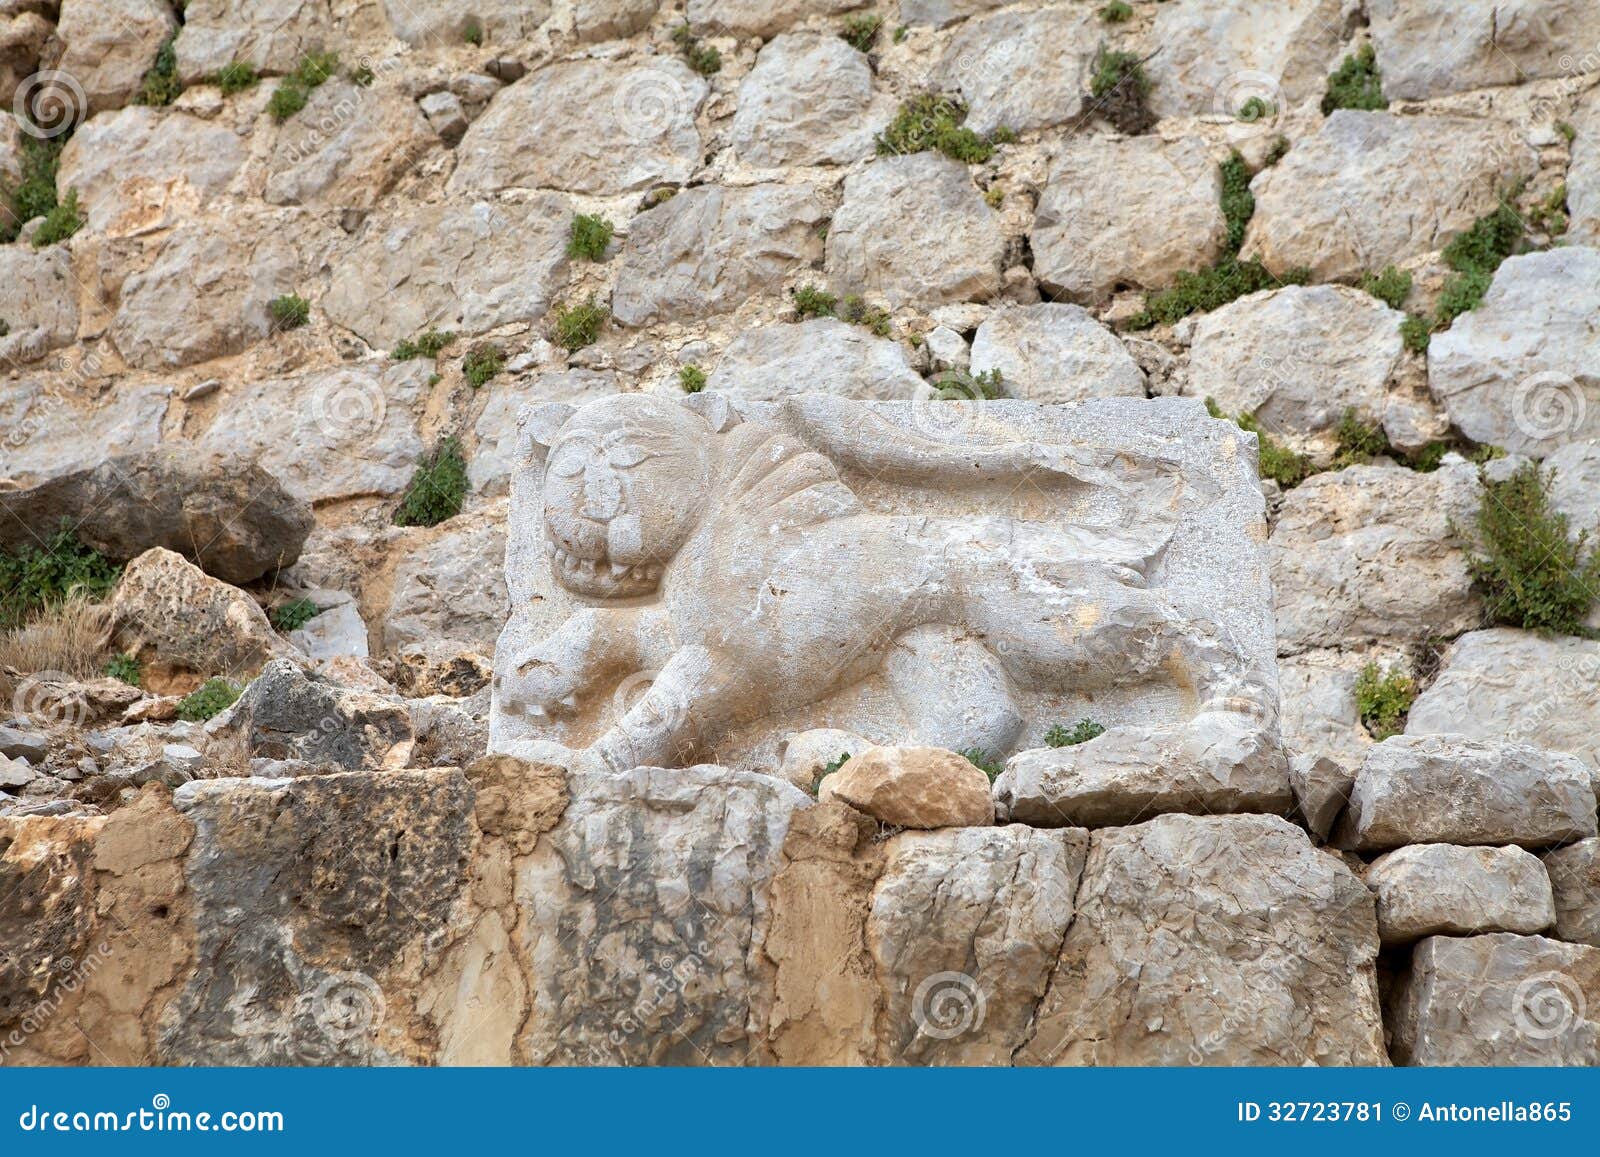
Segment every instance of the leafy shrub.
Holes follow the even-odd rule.
[[[321,85],[334,74],[338,66],[337,54],[312,52],[302,57],[294,70],[280,82],[268,104],[268,110],[277,122],[283,122],[302,110],[308,102],[311,90]]]
[[[957,753],[985,773],[991,784],[1004,771],[1003,760],[992,756],[984,750],[979,748],[967,748]]]
[[[838,298],[820,287],[810,284],[793,287],[790,293],[798,319],[835,316]]]
[[[1565,120],[1555,122],[1555,129],[1569,145],[1574,141],[1577,134],[1575,127]]]
[[[843,300],[838,317],[847,322],[863,326],[879,337],[888,337],[891,331],[891,321],[889,313],[880,307],[870,306],[858,295],[847,295]]]
[[[1354,688],[1359,717],[1363,725],[1373,738],[1380,741],[1403,732],[1408,713],[1417,694],[1414,680],[1396,667],[1382,673],[1376,663],[1367,663],[1360,672]]]
[[[322,612],[312,600],[303,597],[286,601],[273,608],[269,615],[272,625],[279,631],[286,634],[299,629]]]
[[[420,357],[436,358],[442,351],[454,342],[455,336],[454,332],[431,329],[413,339],[402,340],[391,353],[391,359],[398,361],[405,361]]]
[[[141,666],[133,655],[123,653],[115,655],[104,665],[104,674],[134,687],[141,687]]]
[[[268,303],[268,310],[274,324],[279,330],[292,330],[308,324],[310,309],[309,301],[293,293],[275,298]]]
[[[561,346],[571,352],[592,345],[598,338],[601,329],[609,316],[609,311],[591,295],[584,302],[557,309],[553,338]]]
[[[462,366],[464,377],[472,388],[479,388],[501,372],[505,364],[505,354],[502,347],[493,343],[480,343],[472,348],[463,360]]]
[[[1430,473],[1438,469],[1444,456],[1452,448],[1448,442],[1441,440],[1434,440],[1426,444],[1408,458],[1407,465],[1413,470],[1423,473]]]
[[[1396,310],[1401,308],[1412,287],[1413,281],[1411,273],[1400,270],[1391,265],[1386,267],[1378,274],[1367,274],[1360,280],[1359,288]]]
[[[162,43],[151,66],[144,74],[139,91],[134,98],[134,103],[147,106],[169,106],[184,90],[177,71],[175,48],[176,32]]]
[[[710,76],[720,71],[722,63],[719,51],[716,48],[704,45],[693,33],[689,25],[685,23],[674,30],[672,38],[691,69],[703,76]]]
[[[996,368],[974,374],[959,370],[949,370],[933,383],[938,400],[996,400],[1007,396],[1004,387],[1002,371]]]
[[[1373,458],[1389,454],[1392,450],[1381,424],[1365,422],[1353,407],[1345,410],[1336,429],[1337,449],[1334,462],[1337,468],[1370,462]]]
[[[598,262],[602,259],[613,235],[614,225],[601,215],[577,215],[572,222],[571,231],[566,251],[569,258],[586,260]]]
[[[995,145],[1015,138],[1004,128],[986,138],[964,127],[968,107],[957,98],[925,91],[902,104],[890,124],[877,138],[877,152],[881,155],[905,155],[923,151],[936,150],[955,160],[969,164],[986,162],[992,157]]]
[[[1421,354],[1426,353],[1431,342],[1432,324],[1431,319],[1421,313],[1413,313],[1408,315],[1400,325],[1400,331],[1404,347],[1412,352]]]
[[[464,42],[480,48],[484,42],[484,34],[481,24],[475,20],[470,20],[462,32]]]
[[[43,547],[26,546],[11,553],[0,553],[0,628],[22,624],[40,610],[63,603],[75,594],[96,600],[108,593],[120,577],[121,569],[97,551],[83,544],[68,524],[64,524]]]
[[[1523,237],[1523,219],[1505,198],[1496,210],[1477,220],[1470,229],[1454,238],[1443,251],[1444,262],[1455,272],[1445,283],[1439,298],[1434,325],[1436,329],[1446,328],[1460,313],[1469,311],[1480,304],[1500,263],[1515,252]]]
[[[1125,22],[1133,16],[1133,10],[1130,5],[1123,0],[1111,0],[1111,2],[1100,8],[1098,14],[1105,23],[1120,23]]]
[[[268,110],[275,120],[281,123],[303,109],[308,101],[308,91],[292,83],[288,80],[284,80],[278,85],[268,103]]]
[[[395,524],[401,526],[434,526],[459,513],[468,488],[466,463],[458,440],[454,436],[443,439],[420,463],[405,491],[394,517]]]
[[[898,44],[903,42],[909,34],[910,29],[908,24],[900,24],[896,29],[893,38],[894,43]]]
[[[191,722],[201,722],[210,719],[235,703],[244,691],[238,684],[223,678],[215,677],[207,680],[200,688],[181,699],[177,708],[178,719]]]
[[[1154,125],[1156,117],[1147,104],[1151,83],[1143,69],[1143,60],[1133,53],[1107,50],[1102,44],[1094,58],[1089,90],[1093,105],[1084,115],[1098,114],[1124,134],[1135,135],[1145,132]]]
[[[1570,537],[1568,516],[1550,509],[1549,476],[1537,463],[1529,462],[1501,481],[1482,476],[1483,490],[1476,519],[1478,553],[1468,559],[1469,570],[1482,590],[1489,615],[1494,622],[1517,627],[1579,635],[1592,634],[1583,624],[1600,588],[1600,551],[1590,545],[1588,529]]]
[[[37,217],[48,216],[57,205],[56,179],[60,153],[65,141],[64,137],[40,139],[24,133],[20,158],[20,177],[16,184],[8,187],[0,184],[0,199],[6,211],[0,222],[0,243],[15,240],[24,224]]]
[[[642,210],[647,210],[658,206],[670,200],[677,195],[678,189],[671,187],[662,187],[653,190],[643,199]]]
[[[1195,273],[1179,272],[1172,287],[1147,297],[1144,309],[1127,322],[1128,328],[1136,330],[1149,328],[1157,324],[1171,324],[1192,313],[1214,310],[1243,296],[1265,289],[1294,284],[1305,284],[1310,278],[1309,270],[1301,268],[1290,269],[1281,277],[1274,277],[1260,262],[1239,260],[1233,257],[1226,257],[1212,268]]]
[[[70,189],[65,199],[50,209],[31,241],[36,249],[67,240],[82,228],[88,219],[79,210],[77,189]]]
[[[1259,420],[1253,414],[1241,413],[1231,419],[1240,429],[1256,434],[1258,439],[1258,472],[1261,477],[1272,479],[1285,489],[1293,488],[1315,472],[1313,463],[1309,458],[1283,446],[1261,427]],[[1204,402],[1208,413],[1215,418],[1228,418],[1212,398],[1207,397]]]
[[[882,25],[881,18],[875,15],[865,15],[846,18],[840,34],[841,38],[858,51],[865,53],[869,52],[875,43]]]
[[[697,393],[703,390],[707,381],[707,376],[701,368],[693,365],[687,365],[680,368],[678,375],[679,384],[685,393]]]
[[[1238,119],[1243,122],[1252,123],[1270,119],[1276,115],[1277,109],[1275,104],[1259,96],[1252,96],[1241,105],[1237,115]]]
[[[1057,748],[1081,744],[1097,737],[1105,732],[1106,727],[1086,717],[1069,729],[1060,724],[1051,725],[1044,737],[1046,745],[1052,748]]]
[[[212,80],[226,96],[254,87],[259,82],[260,78],[253,66],[243,61],[233,61],[219,69]]]
[[[825,764],[815,775],[811,787],[811,794],[815,799],[819,794],[822,781],[828,776],[839,770],[851,757],[848,752],[841,752],[839,756]]]
[[[1381,74],[1376,65],[1375,52],[1371,44],[1364,44],[1354,56],[1346,56],[1337,71],[1329,77],[1327,90],[1321,104],[1321,112],[1327,116],[1337,109],[1378,110],[1387,109],[1388,103],[1381,92]]]
[[[1243,158],[1235,151],[1219,165],[1222,186],[1219,202],[1227,226],[1227,245],[1230,253],[1237,253],[1243,241],[1248,224],[1255,210],[1255,200],[1249,186],[1251,175]]]

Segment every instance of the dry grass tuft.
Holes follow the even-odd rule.
[[[79,595],[74,595],[39,612],[24,625],[0,633],[0,711],[10,699],[20,678],[41,671],[61,672],[74,678],[89,679],[100,676],[108,659],[112,628],[112,618],[108,605]]]

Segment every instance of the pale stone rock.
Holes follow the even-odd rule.
[[[969,108],[965,126],[982,135],[1004,128],[1023,134],[1071,121],[1079,115],[1088,86],[1087,68],[1103,35],[1103,27],[1092,10],[1070,7],[1056,7],[1030,11],[1004,11],[968,21],[957,30],[932,73],[934,85],[943,91],[958,93]]]
[[[791,165],[844,164],[873,156],[875,135],[893,118],[893,101],[873,93],[873,74],[866,57],[832,32],[784,34],[766,43],[738,90],[738,108],[731,129],[731,143],[741,163],[770,168]]]
[[[387,496],[400,492],[409,481],[424,447],[418,431],[416,412],[427,390],[428,363],[416,361],[390,364],[374,363],[309,372],[295,377],[260,381],[234,386],[209,429],[195,440],[202,450],[252,459],[283,482],[290,492],[313,503],[367,495]]]
[[[1600,41],[1600,13],[1582,0],[1520,0],[1511,4],[1489,0],[1372,0],[1365,6],[1385,94],[1391,100],[1424,100],[1468,90],[1592,72],[1596,66],[1593,55],[1573,51],[1574,44],[1590,48]]]
[[[51,350],[71,345],[77,338],[79,324],[78,295],[79,285],[73,274],[71,252],[64,246],[52,246],[41,251],[21,244],[0,247],[0,321],[4,321],[9,331],[0,337],[0,364],[22,364],[40,359]]]
[[[1539,858],[1518,847],[1463,847],[1432,842],[1405,847],[1380,855],[1369,867],[1364,878],[1376,896],[1379,934],[1384,946],[1403,944],[1432,935],[1469,935],[1488,932],[1541,933],[1555,924],[1556,914],[1550,878]]]
[[[774,292],[796,271],[814,264],[822,256],[823,243],[817,232],[829,213],[826,200],[820,189],[807,185],[770,184],[739,188],[710,185],[688,189],[633,220],[618,265],[611,309],[616,320],[629,327],[664,321],[682,322],[735,309],[753,295]]]
[[[1349,798],[1355,779],[1354,773],[1342,763],[1324,756],[1306,753],[1293,756],[1289,762],[1289,778],[1298,811],[1309,829],[1319,840],[1325,841]]]
[[[1546,456],[1568,442],[1600,436],[1600,336],[1592,322],[1600,305],[1600,249],[1566,247],[1506,259],[1499,268],[1480,306],[1458,317],[1449,329],[1433,337],[1428,354],[1430,388],[1445,406],[1453,423],[1472,439],[1534,456]]]
[[[283,74],[292,71],[302,56],[311,51],[342,50],[348,55],[352,39],[359,34],[377,32],[382,18],[371,11],[354,21],[335,16],[336,0],[187,0],[184,10],[184,25],[175,45],[179,73],[186,86],[210,81],[216,72],[233,61],[247,63],[262,73]]]
[[[1481,603],[1472,589],[1465,548],[1453,528],[1470,526],[1480,497],[1474,468],[1460,462],[1426,474],[1395,466],[1357,466],[1316,475],[1286,493],[1271,540],[1279,645],[1284,653],[1374,639],[1405,640],[1461,633],[1481,622]]]
[[[1589,838],[1545,854],[1544,864],[1553,887],[1555,911],[1555,936],[1563,940],[1600,948],[1600,839]]]
[[[1600,766],[1600,740],[1592,721],[1600,717],[1600,642],[1575,638],[1550,638],[1509,628],[1496,628],[1463,635],[1447,650],[1439,676],[1417,698],[1408,717],[1407,735],[1458,733],[1480,740],[1517,742],[1578,755],[1592,766]]]
[[[566,282],[569,264],[566,251],[573,213],[565,198],[547,193],[516,204],[451,198],[428,206],[401,205],[368,222],[350,250],[337,261],[322,307],[331,321],[350,329],[374,346],[386,349],[431,327],[470,335],[512,322],[531,322],[543,316]]]
[[[1552,508],[1568,516],[1571,529],[1600,532],[1600,439],[1565,444],[1543,463],[1551,473],[1550,496]]]
[[[1337,651],[1317,651],[1284,657],[1280,663],[1281,728],[1285,748],[1291,753],[1329,757],[1352,769],[1359,764],[1366,748],[1374,742],[1358,718],[1354,689],[1363,661],[1358,657],[1348,657]]]
[[[964,757],[937,747],[872,747],[848,760],[837,772],[823,780],[819,799],[836,798],[886,824],[898,827],[926,829],[990,825],[994,816],[988,780],[984,773]]]
[[[887,1010],[881,1064],[1006,1065],[1031,1034],[1034,1010],[1044,995],[1069,923],[1089,840],[1082,830],[1043,832],[1015,825],[1009,827],[900,834],[891,840],[881,876],[873,893],[865,931]]]
[[[213,198],[229,186],[247,158],[246,142],[228,125],[169,110],[136,106],[91,118],[77,130],[62,152],[58,176],[59,189],[76,188],[91,230],[118,237],[149,233],[199,217]]]
[[[836,771],[847,760],[872,746],[868,741],[852,733],[832,728],[815,728],[788,736],[780,745],[778,755],[780,762],[779,777],[809,794],[819,787],[818,777],[831,765]]]
[[[395,574],[392,599],[382,627],[385,648],[392,650],[409,643],[445,639],[489,651],[506,618],[507,598],[503,575],[505,533],[502,518],[488,515],[468,521],[454,519],[430,543],[405,550]]]
[[[81,85],[89,111],[117,108],[132,101],[163,42],[176,31],[177,25],[169,5],[162,0],[62,0],[56,35],[65,47],[56,68],[69,74]]]
[[[1068,138],[1052,162],[1031,230],[1035,275],[1047,291],[1085,299],[1103,297],[1122,284],[1152,290],[1170,285],[1178,273],[1210,266],[1221,253],[1226,237],[1226,223],[1219,206],[1220,184],[1217,162],[1203,142],[1190,137],[1168,143],[1150,135],[1124,139]]]
[[[1252,294],[1199,317],[1193,328],[1187,394],[1213,398],[1225,413],[1252,413],[1276,436],[1306,436],[1330,431],[1351,408],[1363,421],[1374,422],[1383,416],[1386,386],[1401,359],[1403,346],[1398,328],[1405,317],[1364,292],[1341,286],[1291,286]]]
[[[1350,800],[1333,839],[1340,848],[1357,851],[1379,851],[1416,843],[1507,844],[1539,848],[1596,835],[1596,801],[1589,768],[1574,756],[1517,743],[1484,742],[1459,735],[1404,735],[1392,737],[1369,748],[1358,771]]]
[[[0,182],[12,185],[21,180],[22,172],[21,165],[24,133],[15,117],[7,110],[0,110]]]
[[[1116,335],[1078,306],[1054,302],[1023,306],[1007,306],[994,312],[978,328],[971,347],[970,370],[974,375],[999,370],[1005,395],[1042,403],[1076,402],[1095,397],[1145,397],[1145,375]]]
[[[462,140],[471,122],[461,98],[452,92],[442,91],[428,94],[421,99],[417,106],[432,130],[448,145],[454,147]]]
[[[1147,46],[1162,48],[1144,65],[1153,85],[1148,102],[1158,117],[1207,114],[1234,119],[1249,98],[1257,96],[1283,111],[1322,94],[1352,22],[1353,6],[1344,0],[1293,0],[1264,9],[1245,0],[1182,0],[1158,6]]]
[[[640,61],[580,60],[549,64],[504,90],[470,129],[457,149],[458,166],[448,185],[452,191],[491,191],[514,187],[547,188],[593,195],[610,195],[645,189],[659,183],[682,184],[700,164],[701,142],[694,118],[708,91],[708,83],[675,57],[655,57]]]
[[[1350,280],[1440,248],[1495,208],[1505,186],[1534,172],[1537,160],[1531,149],[1494,121],[1447,116],[1399,116],[1387,111],[1336,110],[1316,132],[1299,140],[1279,163],[1262,171],[1250,183],[1257,204],[1242,249],[1242,257],[1258,259],[1277,276],[1297,267],[1309,268],[1313,281]]]
[[[264,199],[273,204],[325,204],[342,208],[370,209],[418,160],[434,141],[434,134],[415,103],[400,88],[377,82],[365,88],[336,76],[313,90],[306,107],[280,128],[270,157]]]
[[[54,14],[47,4],[19,3],[9,0],[0,10],[0,105],[10,110],[14,105],[14,99],[28,77],[38,72],[42,54],[48,46],[54,33],[54,26],[44,13]]]
[[[497,382],[474,427],[477,442],[468,464],[468,477],[473,493],[492,496],[505,493],[515,461],[519,414],[530,405],[557,403],[577,404],[620,392],[621,387],[616,375],[610,371],[571,369],[536,374],[512,388],[504,388]]]
[[[1436,935],[1418,944],[1394,1000],[1392,1055],[1396,1064],[1439,1066],[1543,1066],[1600,1064],[1600,964],[1600,949],[1557,942],[1541,936],[1498,933],[1462,938]]]
[[[1383,432],[1393,448],[1406,453],[1417,453],[1433,442],[1446,440],[1449,435],[1449,418],[1431,400],[1401,393],[1391,393],[1384,400],[1382,419]]]
[[[798,392],[824,392],[857,399],[909,399],[924,389],[924,381],[912,368],[903,347],[897,342],[873,336],[867,329],[830,318],[819,318],[796,323],[780,323],[742,332],[720,355],[706,385],[709,390],[762,401],[778,401]]]
[[[248,766],[251,760],[300,761],[319,773],[346,771],[396,771],[407,766],[415,743],[411,719],[404,705],[394,698],[336,686],[306,672],[295,662],[280,659],[267,664],[235,704],[208,724],[212,753],[238,767]]]
[[[1005,6],[1014,0],[899,0],[900,23],[911,25],[928,25],[943,26],[969,16]]]
[[[924,344],[935,370],[945,370],[968,371],[971,364],[971,353],[966,340],[960,333],[946,325],[939,325],[924,335]]]
[[[318,608],[318,613],[303,626],[289,633],[289,641],[311,659],[318,662],[346,657],[364,659],[369,655],[367,628],[355,599],[346,592],[313,591],[305,594]]]
[[[837,290],[884,300],[891,309],[914,304],[924,307],[991,298],[999,291],[1005,243],[997,214],[984,203],[965,166],[936,153],[926,152],[906,156],[881,158],[846,178],[843,201],[830,223],[826,244],[826,268],[830,282]]]
[[[1591,89],[1581,100],[1571,120],[1575,135],[1570,147],[1571,157],[1566,176],[1567,206],[1570,217],[1568,237],[1572,244],[1600,246],[1600,90]],[[0,158],[4,153],[3,137],[4,125],[0,123]]]
[[[1017,1053],[1017,1063],[1063,1065],[1382,1065],[1386,1061],[1375,971],[1378,939],[1373,899],[1358,879],[1336,858],[1314,849],[1303,831],[1273,816],[1163,817],[1138,826],[1094,832],[1069,928],[1031,1040]]]
[[[698,35],[717,35],[769,37],[795,23],[813,16],[836,16],[863,6],[866,0],[786,0],[778,5],[766,0],[688,0],[686,12],[691,29]]]
[[[574,31],[580,40],[588,41],[627,37],[644,30],[661,6],[661,0],[576,0],[573,6]]]
[[[477,27],[486,43],[492,45],[510,44],[532,36],[552,13],[551,0],[472,0],[468,4],[455,0],[383,0],[383,7],[396,36],[414,46],[425,47],[461,44],[470,28]]]
[[[124,383],[96,406],[87,408],[38,380],[25,380],[0,392],[0,475],[22,482],[36,482],[98,465],[107,456],[148,450],[160,441],[162,420],[169,403],[171,388],[161,385],[134,386]]]

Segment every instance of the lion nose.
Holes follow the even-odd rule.
[[[622,493],[619,479],[614,471],[603,465],[591,465],[585,470],[584,487],[584,515],[591,519],[604,522],[616,517],[622,510]]]

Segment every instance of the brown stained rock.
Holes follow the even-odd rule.
[[[21,1027],[29,1035],[43,1024],[45,1009],[60,999],[62,986],[84,960],[94,922],[94,886],[90,868],[94,836],[106,820],[50,817],[0,818],[0,1031]]]
[[[334,771],[397,770],[408,766],[415,742],[412,719],[404,704],[393,697],[342,687],[309,673],[289,659],[269,663],[225,716],[219,716],[211,730],[237,767],[256,759],[303,761],[315,768]]]
[[[994,812],[987,775],[964,757],[936,747],[873,747],[852,758],[822,783],[822,798],[835,798],[890,826],[923,829],[985,825],[993,823]]]
[[[475,818],[484,834],[505,838],[518,854],[525,855],[532,851],[540,835],[551,830],[560,819],[569,802],[565,771],[560,767],[528,761],[505,755],[488,755],[465,767],[465,776],[475,789]]]

